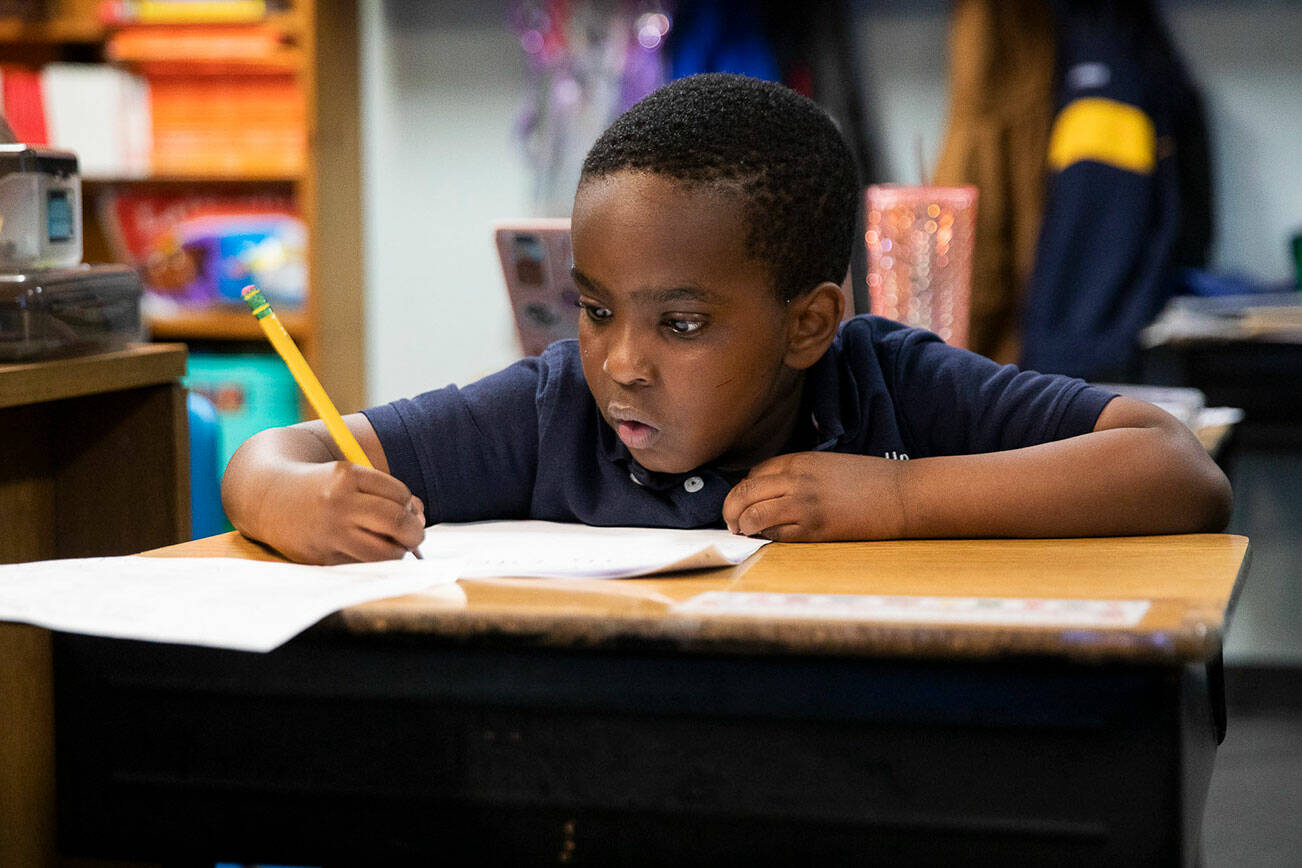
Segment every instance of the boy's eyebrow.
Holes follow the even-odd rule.
[[[719,303],[721,299],[718,295],[702,288],[693,286],[638,290],[633,293],[634,298],[640,298],[648,296],[656,303],[662,304],[675,301],[692,301],[704,303]]]
[[[718,294],[697,286],[682,286],[662,288],[647,288],[636,290],[632,293],[632,297],[638,300],[649,299],[656,303],[665,303],[675,301],[695,301],[705,303],[720,303],[723,299]],[[577,267],[571,267],[571,273],[573,280],[584,289],[595,292],[608,291],[604,285],[580,271]]]
[[[606,288],[597,281],[589,277],[582,272],[575,266],[571,266],[570,272],[573,280],[583,288],[592,291],[600,291]]]

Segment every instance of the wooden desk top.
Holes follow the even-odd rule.
[[[1207,661],[1219,650],[1228,616],[1246,568],[1248,539],[1237,535],[1205,534],[1176,536],[1053,540],[956,540],[813,544],[771,544],[737,567],[650,578],[617,580],[470,579],[422,593],[350,607],[330,618],[334,626],[355,633],[421,634],[460,639],[507,636],[533,644],[580,647],[646,642],[703,652],[978,658],[1014,654],[1046,655],[1084,660],[1119,659],[1166,663]],[[1130,628],[897,623],[852,618],[813,618],[703,614],[678,611],[677,604],[705,591],[1120,600],[1147,600],[1152,604],[1137,626]],[[156,556],[227,557],[278,560],[276,553],[233,532],[150,552]]]
[[[184,344],[144,344],[131,345],[125,349],[109,352],[21,363],[0,364],[0,408],[24,405],[154,385],[179,380],[186,372],[186,348]]]
[[[1219,454],[1234,427],[1234,423],[1227,423],[1200,427],[1193,432],[1203,447],[1213,459],[1219,460]]]

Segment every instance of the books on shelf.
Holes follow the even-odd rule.
[[[297,215],[289,194],[233,194],[120,190],[106,193],[99,199],[99,217],[114,256],[139,268],[146,291],[146,311],[153,316],[166,316],[180,311],[224,306],[243,311],[241,288],[255,281],[273,303],[284,309],[302,308],[307,294],[306,227]]]
[[[106,49],[110,58],[129,62],[147,78],[151,96],[153,172],[165,175],[296,175],[305,169],[307,148],[307,109],[305,92],[297,76],[300,55],[285,41],[283,31],[266,24],[221,26],[141,26],[124,28],[110,37]]]
[[[50,145],[77,152],[81,176],[89,178],[143,177],[150,172],[151,130],[149,89],[144,79],[126,70],[102,64],[62,63],[46,64],[40,74]]]
[[[53,62],[38,70],[7,64],[0,67],[0,92],[4,114],[19,141],[30,144],[44,144],[76,152],[82,177],[140,177],[149,173],[152,136],[148,87],[144,79],[126,70],[102,64]]]
[[[96,215],[111,257],[137,268],[145,281],[147,315],[221,338],[239,331],[225,325],[228,311],[248,316],[239,290],[254,280],[290,320],[306,322],[307,232],[291,191],[309,167],[309,104],[311,40],[305,33],[312,18],[293,14],[294,0],[78,0],[74,12],[60,13],[60,23],[94,24],[106,63],[51,61],[43,67],[0,62],[0,107],[23,141],[75,151],[84,180],[105,182],[89,187],[86,201]]]
[[[0,112],[6,119],[19,142],[42,145],[49,144],[40,73],[36,70],[10,64],[0,64]]]
[[[283,30],[266,24],[216,26],[183,25],[128,26],[115,31],[106,42],[105,53],[110,60],[129,63],[146,74],[248,74],[263,71],[292,71],[298,65],[298,55],[288,42]]]
[[[301,87],[293,75],[250,75],[215,76],[153,75],[149,78],[153,124],[153,168],[159,174],[297,175],[306,169],[307,139],[306,101]]]
[[[210,24],[258,21],[266,17],[268,13],[282,10],[286,4],[275,0],[104,0],[100,7],[100,17],[108,24],[134,23],[203,23]]]
[[[0,107],[20,141],[72,150],[78,154],[82,177],[93,180],[172,176],[278,178],[294,179],[307,167],[307,108],[304,90],[296,76],[281,69],[241,70],[220,75],[164,68],[142,75],[114,65],[58,62],[37,71],[14,65],[0,65]]]

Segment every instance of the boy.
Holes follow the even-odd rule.
[[[585,159],[572,219],[574,276],[581,293],[579,336],[464,388],[450,387],[347,417],[376,471],[344,462],[320,421],[270,430],[249,439],[232,458],[223,483],[223,504],[236,527],[298,561],[333,562],[399,557],[420,542],[427,522],[525,517],[606,525],[713,527],[784,541],[941,537],[1145,534],[1219,529],[1228,518],[1229,483],[1186,428],[1161,410],[1066,378],[1019,371],[945,345],[933,335],[873,317],[859,316],[839,328],[859,190],[850,153],[831,121],[816,105],[777,84],[714,73],[675,81],[634,106],[605,132]]]

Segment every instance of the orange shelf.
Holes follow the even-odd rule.
[[[158,317],[150,317],[146,323],[151,339],[178,340],[263,340],[265,336],[258,322],[247,311],[235,310],[199,310]],[[310,336],[311,330],[307,315],[299,311],[276,312],[282,324],[296,341],[303,342]]]
[[[281,27],[262,22],[242,25],[216,26],[212,25],[132,26],[115,31],[108,39],[104,50],[109,60],[130,65],[147,75],[237,75],[294,73],[306,67],[306,58],[291,34]]]
[[[106,34],[106,28],[99,22],[92,19],[72,18],[66,19],[30,20],[10,17],[0,17],[0,43],[33,43],[37,44],[54,43],[96,43],[102,41]]]
[[[302,14],[291,9],[282,11],[269,11],[264,16],[229,21],[174,20],[117,21],[101,25],[105,36],[121,30],[135,29],[144,30],[182,27],[201,28],[215,31],[253,26],[265,26],[273,29],[289,40],[295,41],[301,38],[306,31],[306,23]]]
[[[288,47],[277,52],[273,55],[257,59],[243,59],[227,61],[202,58],[196,59],[114,59],[114,63],[124,65],[144,75],[154,78],[173,76],[191,77],[196,76],[282,76],[301,72],[306,64],[301,52],[297,48]]]

